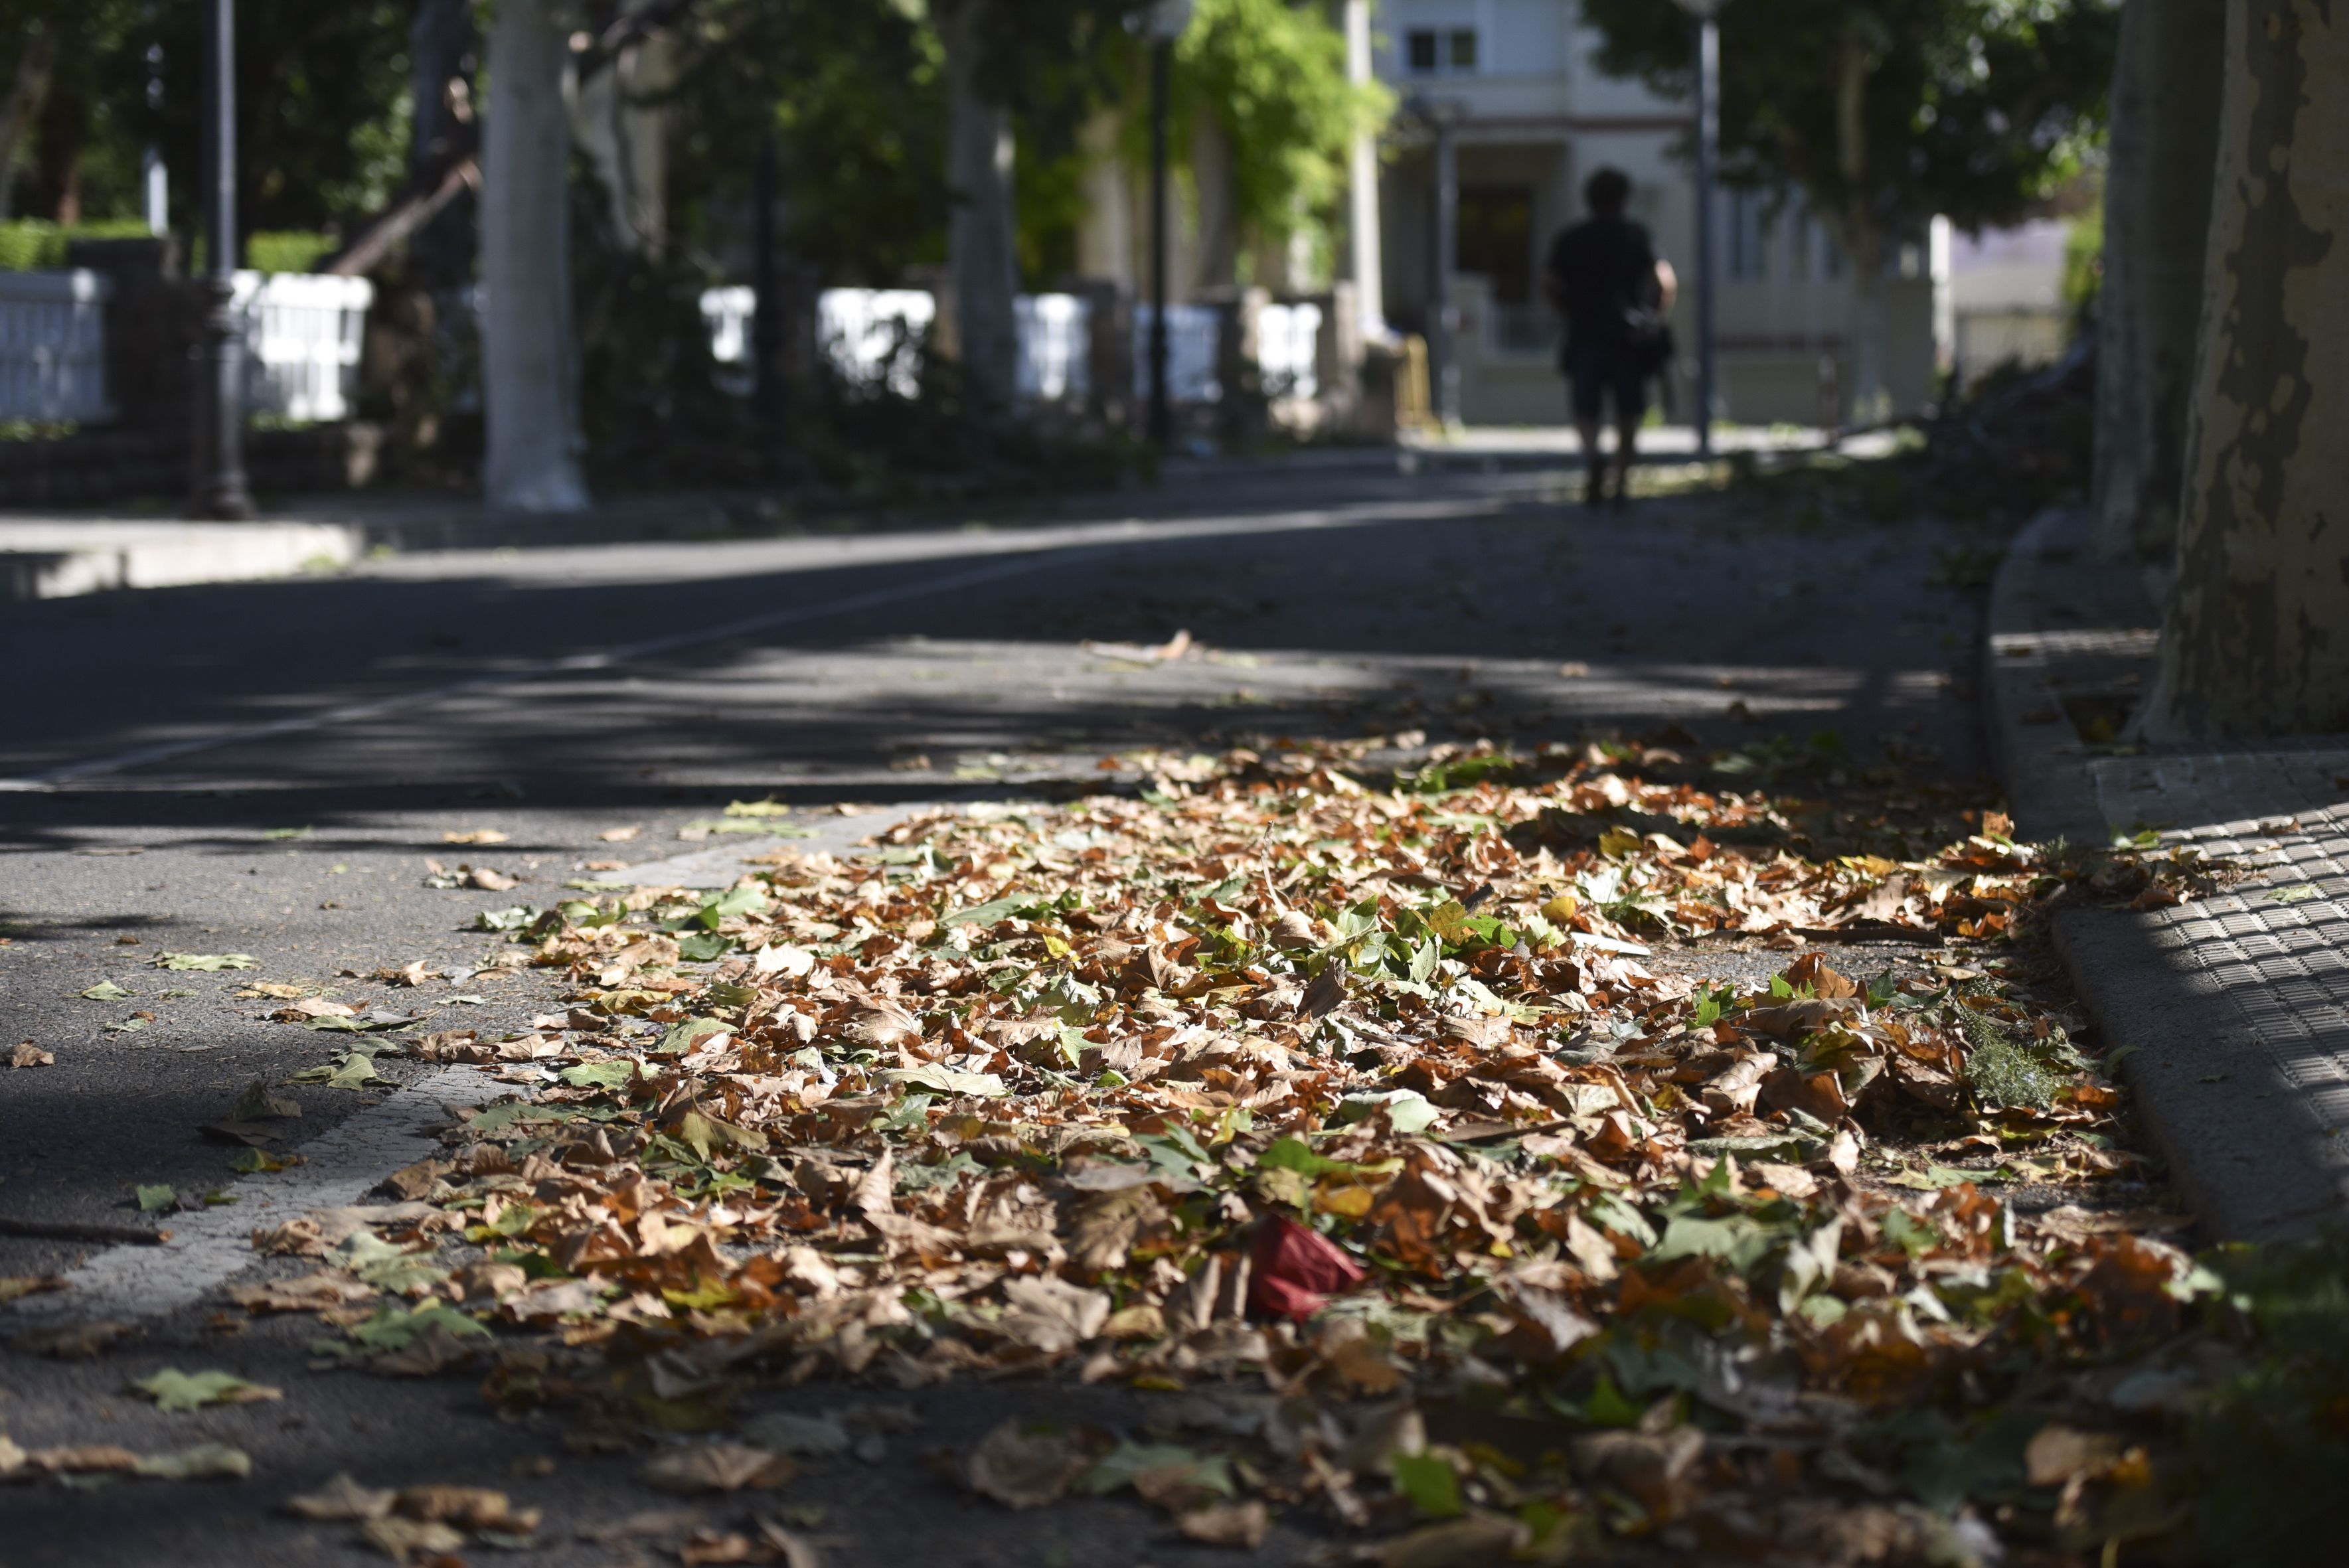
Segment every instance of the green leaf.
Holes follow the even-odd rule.
[[[347,1330],[351,1343],[367,1352],[402,1349],[436,1328],[455,1337],[491,1337],[490,1329],[442,1302],[433,1302],[410,1309],[392,1305],[379,1309],[370,1319]],[[347,1353],[349,1347],[332,1341],[321,1342],[320,1348]]]
[[[1226,1498],[1236,1496],[1238,1490],[1227,1459],[1220,1455],[1204,1456],[1190,1449],[1177,1445],[1125,1442],[1100,1460],[1076,1480],[1075,1490],[1092,1496],[1105,1495],[1133,1484],[1136,1476],[1151,1470],[1178,1470],[1189,1485]]]
[[[170,1480],[245,1479],[252,1473],[252,1460],[243,1450],[219,1443],[201,1443],[181,1450],[139,1457],[134,1473],[143,1478]]]
[[[1401,1169],[1401,1160],[1392,1160],[1371,1164],[1356,1164],[1331,1159],[1314,1153],[1303,1140],[1294,1137],[1283,1137],[1266,1149],[1257,1158],[1257,1167],[1293,1171],[1308,1178],[1331,1174],[1347,1176],[1377,1175]]]
[[[183,1412],[219,1403],[243,1403],[281,1398],[282,1389],[250,1382],[227,1372],[215,1370],[188,1374],[168,1367],[149,1377],[130,1384],[130,1387],[153,1398],[161,1412]]]
[[[165,952],[155,960],[156,966],[173,971],[214,972],[227,970],[246,970],[259,967],[258,961],[250,955],[242,954],[211,954]]]
[[[1397,1490],[1408,1498],[1422,1515],[1434,1520],[1459,1517],[1464,1511],[1457,1475],[1448,1461],[1433,1454],[1409,1454],[1396,1452],[1389,1458]]]
[[[611,1090],[625,1089],[638,1078],[643,1065],[632,1059],[620,1059],[576,1065],[558,1073],[559,1080],[571,1087],[590,1087]]]
[[[308,826],[295,828],[277,828],[264,830],[262,836],[265,841],[292,841],[308,837],[314,830]]]
[[[171,1210],[177,1205],[176,1189],[168,1184],[139,1185],[135,1190],[138,1205],[142,1212],[154,1212]]]
[[[1785,1230],[1734,1213],[1716,1220],[1687,1215],[1673,1217],[1668,1223],[1662,1241],[1647,1254],[1649,1262],[1661,1262],[1693,1255],[1721,1260],[1741,1274],[1750,1269],[1785,1238]]]
[[[232,1171],[241,1174],[250,1174],[276,1172],[305,1162],[304,1157],[293,1154],[280,1155],[268,1152],[257,1148],[249,1147],[239,1151],[230,1161]]]
[[[1412,1136],[1423,1131],[1437,1119],[1437,1109],[1419,1092],[1407,1089],[1350,1094],[1341,1100],[1333,1119],[1342,1125],[1364,1120],[1382,1108],[1393,1130],[1399,1136]]]
[[[101,982],[79,994],[82,998],[107,1002],[117,1001],[131,997],[134,994],[109,981]]]
[[[670,1026],[655,1048],[658,1054],[676,1055],[689,1052],[709,1036],[732,1032],[733,1026],[719,1020],[704,1016],[694,1016]]]
[[[378,1289],[400,1294],[446,1279],[448,1272],[430,1264],[428,1254],[411,1253],[363,1229],[355,1232],[328,1253],[331,1262]]]
[[[734,939],[729,936],[706,932],[685,934],[678,939],[679,956],[683,959],[695,962],[709,962],[721,957],[736,944]]]
[[[996,1098],[1007,1095],[1009,1091],[1003,1078],[994,1073],[971,1073],[954,1070],[934,1063],[926,1063],[911,1068],[891,1069],[880,1075],[887,1081],[926,1088],[944,1095]]]
[[[534,905],[522,904],[497,911],[482,911],[476,915],[473,929],[487,932],[512,932],[526,928],[544,913]]]

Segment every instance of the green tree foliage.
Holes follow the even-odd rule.
[[[918,13],[887,0],[705,0],[679,32],[688,57],[674,99],[679,112],[673,201],[688,240],[709,253],[739,246],[753,190],[759,137],[770,128],[778,138],[784,249],[830,283],[881,284],[897,281],[908,266],[943,260],[944,108],[937,41]]]
[[[1383,88],[1358,88],[1348,80],[1345,40],[1319,6],[1282,0],[1199,0],[1191,26],[1178,44],[1174,95],[1177,124],[1202,111],[1217,117],[1233,147],[1237,214],[1242,228],[1278,242],[1307,222],[1332,216],[1345,183],[1347,154],[1354,135],[1382,121],[1392,104]],[[1135,116],[1137,139],[1148,129]]]
[[[1802,192],[1857,259],[1880,254],[1885,241],[1915,233],[1936,213],[1968,230],[2013,222],[2075,171],[2100,132],[2117,37],[2117,11],[2111,0],[1728,0],[1720,12],[1722,77],[1721,150],[1724,181],[1750,188]],[[1664,95],[1686,98],[1692,88],[1692,41],[1686,14],[1658,0],[1585,0],[1584,15],[1605,39],[1597,63],[1610,74],[1639,77]]]
[[[236,65],[240,226],[243,231],[313,231],[361,215],[379,204],[405,171],[408,119],[407,44],[411,7],[405,0],[238,0]],[[113,172],[102,190],[85,198],[85,210],[98,216],[131,216],[137,211],[140,152],[148,144],[162,149],[171,177],[174,226],[192,227],[196,221],[195,162],[200,144],[202,11],[196,0],[86,0],[68,11],[75,39],[67,51],[88,81],[84,166]],[[148,103],[149,48],[160,45],[160,103]]]

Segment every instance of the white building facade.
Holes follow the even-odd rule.
[[[1368,13],[1369,66],[1402,105],[1377,159],[1355,160],[1376,179],[1377,243],[1352,246],[1354,275],[1395,331],[1425,334],[1435,325],[1439,232],[1436,121],[1448,125],[1455,164],[1455,349],[1460,417],[1470,425],[1551,425],[1566,418],[1556,360],[1558,319],[1541,296],[1542,264],[1555,233],[1582,216],[1581,182],[1603,165],[1621,169],[1633,181],[1629,216],[1645,225],[1682,281],[1675,326],[1683,361],[1671,379],[1672,418],[1691,418],[1695,279],[1695,180],[1687,160],[1671,155],[1689,133],[1691,108],[1596,68],[1597,34],[1581,24],[1577,0],[1349,0],[1349,20],[1358,31]],[[1846,423],[1852,416],[1853,278],[1823,225],[1793,204],[1773,213],[1761,197],[1720,192],[1715,211],[1717,417],[1742,423]],[[1947,226],[1896,250],[1885,281],[1885,377],[1893,413],[1911,412],[1932,399],[1949,347]]]

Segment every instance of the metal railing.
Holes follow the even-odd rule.
[[[1319,305],[1308,302],[1289,304],[1268,304],[1258,311],[1257,320],[1257,361],[1264,389],[1268,397],[1311,399],[1319,393],[1319,346],[1324,315]]]
[[[243,388],[246,411],[304,422],[344,420],[353,410],[372,286],[366,279],[243,271],[235,273],[232,303],[241,326],[244,354]],[[105,306],[112,293],[109,279],[90,270],[0,273],[0,420],[99,422],[114,412],[107,384]]]
[[[1215,306],[1175,304],[1167,307],[1167,377],[1169,400],[1174,403],[1212,403],[1221,400],[1222,389],[1218,374],[1220,314]],[[1137,304],[1133,317],[1133,350],[1135,379],[1133,394],[1138,400],[1149,397],[1151,325],[1155,312],[1150,304]]]
[[[367,310],[372,303],[373,286],[366,278],[242,271],[234,274],[233,304],[243,325],[245,355],[244,399],[246,411],[306,422],[336,421],[350,418],[356,399]]]
[[[53,422],[99,420],[112,412],[106,384],[104,305],[111,292],[108,278],[86,270],[0,273],[0,420]]]

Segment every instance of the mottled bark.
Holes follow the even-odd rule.
[[[976,401],[1008,407],[1015,394],[1018,349],[1016,309],[1017,271],[1012,130],[1006,110],[982,95],[979,77],[988,8],[996,0],[959,0],[941,19],[948,97],[947,155],[948,259],[955,294],[957,347],[966,384]]]
[[[2207,0],[2127,0],[2113,88],[2105,207],[2104,273],[2100,297],[2094,507],[2096,550],[2113,561],[2165,560],[2175,551],[2189,397],[2201,306],[2225,47],[2225,7]]]
[[[562,0],[500,0],[490,41],[491,97],[485,130],[482,265],[486,295],[482,325],[487,451],[485,491],[494,504],[541,511],[572,511],[587,506],[578,421],[578,368],[567,238],[569,135],[563,88],[569,51]]]
[[[2157,678],[2139,727],[2148,740],[2242,738],[2349,730],[2349,496],[2343,454],[2349,442],[2349,0],[2235,0],[2230,4],[2220,138],[2182,494],[2178,568],[2164,624]]]
[[[669,34],[657,33],[619,46],[609,66],[578,85],[572,107],[572,129],[605,191],[616,241],[630,253],[658,254],[667,238],[667,155],[672,108],[662,98],[675,88],[678,73],[677,46]],[[652,12],[660,0],[633,0],[622,9],[629,16]]]

